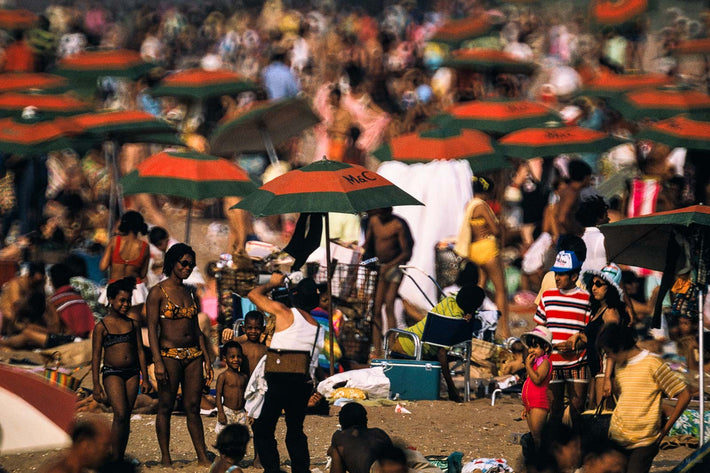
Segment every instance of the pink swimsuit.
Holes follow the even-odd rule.
[[[547,394],[547,390],[552,374],[552,366],[548,355],[544,355],[535,359],[534,365],[535,371],[546,359],[550,364],[550,368],[546,377],[541,385],[537,385],[529,378],[525,380],[522,392],[522,398],[524,406],[527,412],[534,408],[544,409],[548,411],[550,410],[550,403]]]

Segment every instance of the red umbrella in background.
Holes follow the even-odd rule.
[[[671,147],[681,147],[690,149],[710,151],[710,122],[693,120],[684,116],[679,116],[654,123],[639,132],[636,136],[639,139],[649,140],[665,144]]]
[[[53,120],[44,121],[26,120],[19,118],[8,118],[0,119],[0,152],[24,156],[42,155],[52,151],[72,146],[73,142],[71,137],[79,131],[76,125],[67,118],[60,117]]]
[[[66,90],[69,86],[69,82],[66,78],[55,75],[43,73],[29,73],[11,72],[0,74],[0,93],[28,91],[60,92]]]
[[[628,92],[609,104],[620,112],[628,119],[639,120],[646,118],[653,119],[663,119],[670,118],[679,114],[686,114],[692,118],[702,120],[710,120],[710,96],[702,92],[682,87],[670,87],[651,89],[644,89]]]
[[[168,122],[143,111],[131,110],[117,110],[75,115],[70,118],[82,132],[109,140],[116,140],[122,143],[131,142],[182,145],[182,141],[177,136],[179,132]],[[155,138],[166,137],[172,136],[172,140],[164,141],[160,140],[156,141]]]
[[[555,111],[540,103],[527,100],[487,100],[485,101],[473,101],[454,104],[446,109],[446,113],[433,118],[432,122],[442,125],[449,122],[458,127],[478,130],[486,132],[503,134],[549,121],[558,121],[562,118]]]
[[[25,108],[30,107],[35,107],[40,114],[46,117],[73,115],[91,110],[91,104],[70,95],[31,94],[27,93],[10,92],[0,95],[0,117],[16,116],[20,116]]]
[[[54,73],[74,80],[86,82],[93,81],[102,76],[125,77],[135,79],[152,69],[154,65],[143,60],[139,52],[125,49],[109,50],[86,51],[65,57],[59,60]]]
[[[545,157],[554,156],[565,153],[600,153],[608,149],[626,142],[603,132],[575,126],[568,126],[558,125],[544,128],[529,128],[513,132],[501,138],[499,142],[503,149],[504,155],[522,159],[531,159],[537,157]]]
[[[475,49],[457,50],[452,52],[441,64],[445,67],[450,67],[454,69],[461,69],[477,72],[527,74],[531,73],[538,67],[532,62],[522,61],[512,54],[499,50],[487,48],[477,48]]]
[[[443,43],[458,47],[462,42],[482,36],[488,33],[492,29],[493,25],[488,15],[479,15],[481,16],[470,17],[459,19],[453,19],[446,22],[440,27],[436,31],[429,41]]]
[[[672,53],[676,55],[705,54],[710,54],[710,38],[704,38],[700,39],[691,39],[680,41],[677,46],[672,49]]]
[[[600,25],[620,25],[646,12],[649,6],[648,0],[592,0],[590,7],[590,15],[592,20]]]
[[[60,448],[67,446],[71,443],[68,433],[71,427],[75,412],[76,394],[35,374],[0,363],[0,404],[2,408],[0,412],[0,427],[2,434],[0,440],[0,454],[4,454]]]
[[[35,13],[25,9],[0,9],[0,29],[13,30],[25,30],[34,27],[39,18]]]
[[[162,79],[158,85],[149,92],[154,96],[169,96],[190,98],[198,100],[225,95],[235,95],[245,91],[252,91],[257,89],[257,85],[239,74],[226,70],[219,70],[209,71],[201,69],[190,69],[173,73]]]
[[[583,95],[607,98],[613,98],[620,94],[637,89],[666,85],[672,82],[672,78],[666,75],[650,73],[646,74],[616,74],[608,72],[604,72],[597,75],[593,78],[585,83],[583,89],[579,91],[579,95]]]

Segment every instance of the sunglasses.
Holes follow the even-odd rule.
[[[179,260],[178,263],[183,267],[188,267],[193,268],[197,265],[195,264],[197,263],[186,260]]]
[[[592,285],[595,287],[599,288],[604,287],[608,285],[607,283],[597,280],[592,283]]]

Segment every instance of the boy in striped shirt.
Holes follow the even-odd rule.
[[[575,253],[571,251],[560,251],[556,257],[555,263],[551,269],[555,274],[556,289],[551,289],[543,292],[534,319],[536,323],[548,327],[553,335],[553,349],[551,357],[553,371],[549,387],[552,396],[550,416],[554,419],[560,419],[564,411],[565,389],[569,388],[570,414],[573,420],[583,411],[590,377],[587,367],[586,351],[579,348],[579,338],[589,321],[591,312],[589,293],[577,286],[581,264]]]
[[[623,446],[628,460],[626,473],[646,473],[650,470],[653,460],[659,449],[659,444],[688,405],[691,395],[689,388],[681,375],[673,370],[656,355],[637,347],[633,328],[612,323],[605,326],[599,334],[597,345],[607,356],[615,362],[615,378],[621,392],[611,418],[609,436]],[[674,409],[666,420],[662,423],[661,398],[663,394],[677,399]]]

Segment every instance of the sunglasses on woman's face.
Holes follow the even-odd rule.
[[[187,267],[194,268],[196,265],[196,263],[188,260],[179,260],[178,263],[183,267]]]
[[[599,288],[607,286],[607,283],[603,282],[599,280],[596,280],[593,282],[593,286]]]

